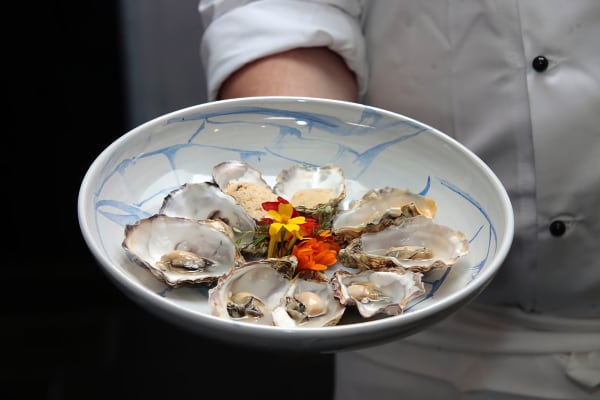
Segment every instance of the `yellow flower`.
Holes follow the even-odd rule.
[[[266,219],[270,219],[269,234],[270,237],[267,256],[270,257],[280,257],[290,253],[293,245],[297,239],[302,239],[300,225],[304,224],[307,219],[303,216],[299,216],[297,212],[291,204],[283,199],[278,199],[277,209],[274,209],[275,204],[270,203],[262,206],[269,211]]]
[[[271,240],[278,240],[280,236],[279,232],[283,227],[287,232],[294,233],[301,240],[300,231],[300,225],[305,224],[305,217],[303,216],[292,217],[294,209],[292,205],[288,203],[279,203],[277,211],[273,210],[268,211],[268,217],[272,218],[273,222],[270,224],[269,233]]]

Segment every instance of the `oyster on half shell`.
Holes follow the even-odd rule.
[[[425,294],[425,289],[422,280],[422,273],[410,271],[402,268],[385,268],[383,269],[371,269],[353,273],[340,269],[333,274],[331,281],[336,295],[341,303],[347,306],[355,306],[363,318],[368,318],[378,315],[398,315],[402,313],[409,302]]]
[[[391,225],[396,224],[403,219],[418,215],[422,215],[429,218],[433,218],[437,211],[437,204],[433,199],[407,190],[393,187],[384,187],[370,190],[360,198],[350,202],[348,209],[340,211],[334,218],[332,222],[332,232],[341,243],[347,243],[365,233],[380,231]]]
[[[328,277],[323,273],[319,271],[307,270],[300,270],[292,280],[282,299],[281,304],[273,310],[274,325],[288,327],[317,327],[332,326],[337,324],[343,316],[345,310],[345,306],[341,304],[335,296]]]
[[[133,224],[126,225],[122,246],[130,259],[149,270],[154,276],[173,288],[184,284],[207,283],[212,283],[231,269],[245,261],[235,244],[231,227],[219,220],[198,220],[156,214],[150,217],[139,220]]]
[[[219,279],[216,285],[209,290],[208,301],[210,305],[212,314],[221,318],[262,325],[273,325],[273,309],[280,305],[293,277],[297,263],[295,256],[288,258],[270,258],[248,262],[233,269]]]
[[[200,182],[198,183],[186,183],[169,193],[164,199],[158,213],[167,215],[199,220],[212,219],[221,220],[234,229],[234,236],[236,241],[242,248],[252,243],[256,225],[254,219],[238,204],[234,198],[226,194],[215,184],[211,182]]]
[[[416,271],[424,272],[433,268],[453,266],[459,258],[467,254],[469,247],[469,241],[463,233],[452,229],[444,225],[435,223],[432,219],[421,215],[412,217],[403,219],[396,225],[390,226],[378,232],[366,233],[350,242],[347,246],[341,249],[338,255],[340,263],[348,267],[362,269],[373,269],[387,267],[400,267]]]

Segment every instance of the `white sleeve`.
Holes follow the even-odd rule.
[[[358,80],[360,96],[366,91],[367,69],[365,46],[361,25],[361,21],[364,4],[363,0],[325,0],[317,1],[295,0],[262,0],[258,1],[242,0],[210,0],[200,2],[198,7],[205,29],[202,39],[200,51],[207,80],[207,100],[214,100],[223,81],[232,73],[249,62],[268,55],[300,47],[326,46],[342,56],[350,69],[354,71]]]

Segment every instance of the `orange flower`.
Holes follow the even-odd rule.
[[[320,230],[320,228],[317,222],[314,218],[306,217],[305,220],[304,224],[300,225],[300,235],[303,237],[310,237],[314,236],[314,234]]]
[[[323,241],[329,244],[330,248],[334,249],[337,252],[335,253],[339,252],[340,248],[340,244],[336,242],[334,238],[331,234],[330,230],[324,230],[319,234],[319,238],[318,239]]]
[[[316,237],[304,240],[295,246],[292,251],[292,255],[296,256],[298,263],[296,270],[308,269],[320,271],[326,270],[330,266],[336,263],[337,261],[336,257],[339,250],[339,245],[334,242],[328,231],[325,231]]]

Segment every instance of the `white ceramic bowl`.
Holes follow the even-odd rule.
[[[261,97],[211,102],[176,111],[149,121],[125,134],[105,149],[90,166],[81,185],[78,202],[78,216],[84,239],[101,267],[121,290],[152,313],[201,335],[236,344],[283,350],[331,352],[369,346],[412,334],[442,319],[474,299],[492,279],[506,256],[513,238],[513,211],[505,189],[487,165],[462,145],[435,129],[410,118],[384,110],[352,103],[320,99],[289,97]],[[269,177],[298,162],[317,166],[332,163],[342,166],[349,182],[365,188],[391,186],[406,188],[435,199],[439,207],[434,221],[464,232],[470,240],[470,253],[451,268],[426,282],[427,296],[409,307],[402,315],[320,328],[286,328],[239,323],[210,315],[206,287],[186,287],[171,289],[152,276],[149,271],[130,261],[121,246],[125,225],[156,213],[165,195],[185,182],[204,180],[217,162],[236,159],[251,163]]]

